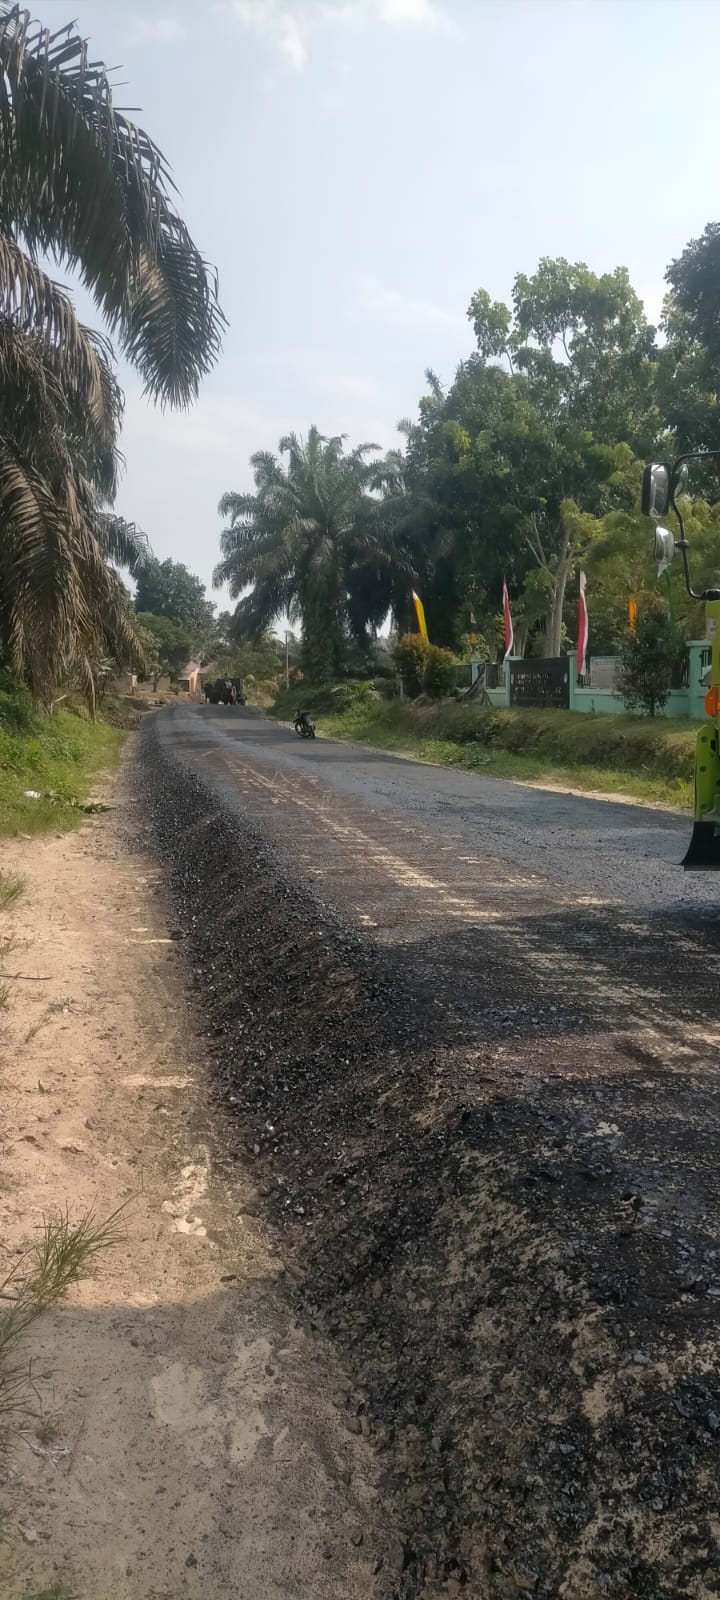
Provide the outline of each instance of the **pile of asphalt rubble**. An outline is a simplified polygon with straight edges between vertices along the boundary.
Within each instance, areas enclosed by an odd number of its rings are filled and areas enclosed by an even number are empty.
[[[432,1002],[408,960],[349,930],[277,861],[270,846],[187,770],[164,755],[145,726],[141,769],[153,848],[165,862],[179,924],[185,933],[196,1006],[214,1062],[214,1091],[228,1114],[229,1136],[253,1171],[262,1206],[279,1231],[298,1315],[334,1341],[348,1374],[346,1425],[378,1452],[397,1541],[376,1556],[381,1600],[420,1600],[435,1594],[499,1600],[525,1595],[572,1600],[720,1595],[717,1489],[720,1442],[720,1382],[702,1349],[710,1347],[719,1301],[708,1296],[702,1243],[680,1278],[673,1239],[643,1225],[633,1178],[611,1157],[591,1165],[575,1134],[573,1098],[565,1082],[538,1081],[537,1094],[518,1096],[491,1072],[470,1078],[466,1027]]]

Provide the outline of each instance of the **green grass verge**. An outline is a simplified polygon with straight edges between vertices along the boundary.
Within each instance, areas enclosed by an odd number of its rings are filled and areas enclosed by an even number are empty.
[[[18,1597],[18,1600],[80,1600],[76,1593],[60,1583],[55,1583],[49,1588],[45,1589],[40,1592],[35,1592]]]
[[[318,732],[436,763],[518,781],[553,784],[612,795],[623,794],[648,802],[691,808],[696,724],[662,718],[611,716],[553,711],[484,710],[471,704],[411,705],[362,698],[340,714],[327,710],[328,691],[306,691],[304,703],[317,717]],[[297,707],[298,693],[278,697],[273,713],[287,719]]]
[[[60,711],[51,717],[34,710],[23,692],[0,682],[0,837],[71,829],[85,817],[79,808],[87,799],[97,775],[116,766],[127,732],[100,719],[93,723],[82,711]],[[54,798],[28,799],[26,791],[34,791]]]

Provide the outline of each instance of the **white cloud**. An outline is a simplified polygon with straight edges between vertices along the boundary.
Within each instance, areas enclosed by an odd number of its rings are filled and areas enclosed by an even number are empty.
[[[225,11],[241,26],[268,40],[277,50],[289,68],[300,72],[307,63],[310,38],[314,33],[340,26],[365,27],[379,24],[396,30],[413,29],[435,33],[453,33],[457,31],[455,24],[437,0],[298,0],[294,5],[281,0],[226,0]]]
[[[334,352],[306,347],[295,347],[269,352],[265,359],[272,368],[291,378],[305,390],[320,395],[335,396],[341,399],[365,401],[375,399],[378,393],[378,382],[371,376],[343,368],[342,363],[351,359],[340,351]]]
[[[230,0],[229,10],[236,22],[268,40],[275,46],[286,63],[292,70],[301,71],[306,64],[307,54],[305,39],[307,30],[304,8],[293,13],[289,8],[275,0]]]
[[[427,31],[455,31],[454,25],[446,13],[432,0],[376,0],[365,8],[370,13],[375,12],[381,21],[391,26],[400,27],[418,27]]]
[[[370,311],[406,325],[421,326],[431,325],[467,329],[466,320],[461,314],[444,306],[399,291],[382,284],[376,277],[362,276],[356,279],[355,294],[356,304],[364,310]]]
[[[136,17],[130,27],[129,40],[130,44],[155,43],[174,43],[183,41],[189,37],[189,30],[185,24],[178,19],[169,15],[150,18]]]

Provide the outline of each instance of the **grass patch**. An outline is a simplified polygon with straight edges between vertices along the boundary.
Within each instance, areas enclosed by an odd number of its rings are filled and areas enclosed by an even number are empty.
[[[117,764],[127,731],[100,719],[93,723],[82,710],[65,710],[51,716],[34,711],[25,692],[0,683],[0,835],[36,834],[47,830],[64,831],[79,823],[85,815],[81,809],[98,774]],[[41,799],[29,798],[27,792],[40,793]],[[0,880],[0,907],[5,903],[1,897],[4,878]]]
[[[318,731],[333,736],[412,756],[417,759],[498,777],[612,794],[626,794],[648,802],[691,808],[696,724],[668,719],[535,710],[484,709],[478,706],[448,703],[418,706],[363,698],[339,715],[317,710]],[[283,695],[273,709],[275,715],[287,716]]]
[[[8,909],[20,897],[24,890],[24,880],[17,874],[0,871],[0,911]]]
[[[0,1444],[4,1444],[9,1436],[31,1412],[32,1374],[25,1363],[18,1364],[18,1347],[30,1327],[46,1309],[63,1298],[98,1254],[119,1243],[122,1236],[118,1228],[119,1211],[100,1223],[92,1210],[72,1225],[66,1211],[44,1221],[41,1238],[16,1260],[0,1284],[0,1304],[6,1307],[0,1315]]]
[[[77,1594],[62,1583],[55,1583],[51,1587],[18,1597],[18,1600],[79,1600]]]

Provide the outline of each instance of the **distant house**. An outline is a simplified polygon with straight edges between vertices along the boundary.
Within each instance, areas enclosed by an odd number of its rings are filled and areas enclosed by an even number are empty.
[[[202,692],[204,678],[215,670],[205,657],[198,660],[190,661],[178,675],[178,684],[180,689],[194,695]]]

